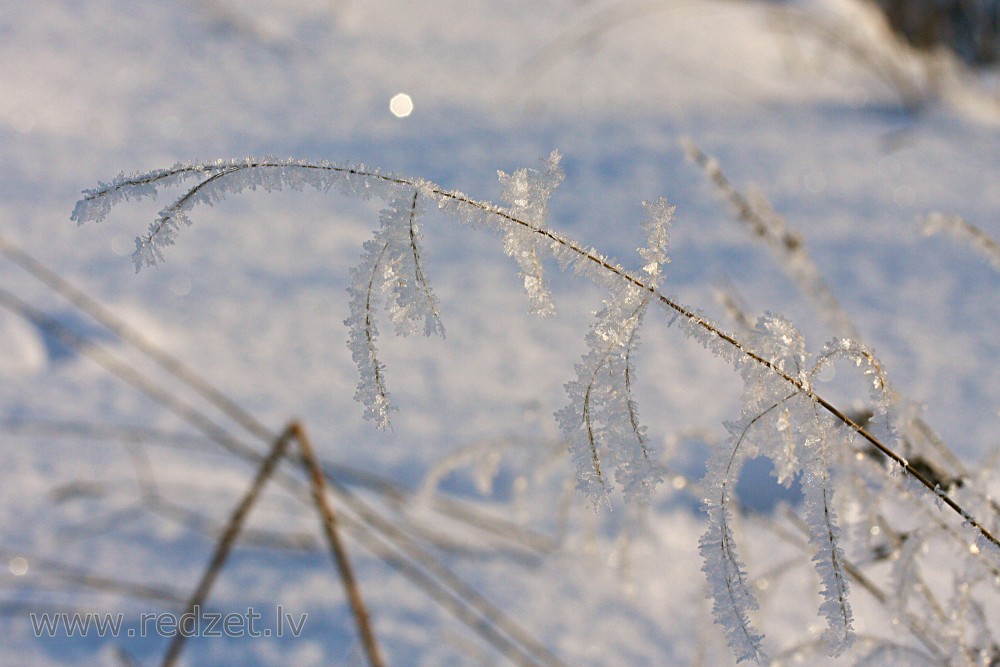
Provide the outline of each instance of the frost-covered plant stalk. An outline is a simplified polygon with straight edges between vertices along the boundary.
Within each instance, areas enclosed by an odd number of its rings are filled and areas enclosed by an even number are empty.
[[[627,499],[646,500],[661,480],[633,394],[639,331],[650,305],[656,305],[706,348],[731,362],[745,380],[741,416],[726,425],[730,438],[712,455],[703,487],[709,523],[700,543],[715,614],[737,659],[766,660],[761,637],[749,618],[758,603],[733,533],[733,489],[743,462],[756,455],[771,458],[783,483],[799,477],[804,485],[806,528],[812,560],[822,585],[819,613],[826,621],[824,639],[830,655],[844,653],[854,639],[848,581],[852,571],[845,558],[834,500],[839,475],[850,474],[860,479],[885,472],[885,467],[858,468],[859,451],[875,453],[960,516],[969,537],[958,537],[983,559],[985,571],[998,571],[1000,544],[992,531],[956,501],[951,492],[920,467],[900,456],[889,416],[889,394],[884,369],[868,348],[844,338],[832,340],[813,358],[794,324],[774,314],[762,317],[751,334],[740,338],[661,292],[672,207],[663,200],[645,204],[646,247],[640,249],[641,268],[634,272],[546,225],[547,200],[563,178],[555,151],[539,168],[500,174],[506,207],[480,201],[422,180],[395,175],[359,165],[264,158],[182,164],[145,174],[123,175],[86,192],[71,217],[79,223],[101,220],[122,200],[156,195],[160,188],[188,183],[185,193],[161,211],[147,233],[136,240],[135,269],[158,264],[197,204],[212,204],[243,189],[329,189],[386,202],[373,238],[364,244],[361,260],[352,271],[348,343],[360,375],[356,397],[364,406],[365,418],[386,429],[393,410],[384,366],[378,354],[376,315],[383,302],[397,334],[444,334],[436,299],[421,263],[419,223],[431,204],[465,223],[500,231],[505,252],[517,261],[532,310],[542,316],[555,311],[541,270],[547,255],[606,290],[604,305],[586,336],[588,350],[566,387],[569,403],[556,414],[576,466],[578,487],[598,506],[618,484]],[[886,435],[880,437],[815,392],[814,380],[823,368],[840,360],[856,365],[870,380],[873,423],[880,422]]]

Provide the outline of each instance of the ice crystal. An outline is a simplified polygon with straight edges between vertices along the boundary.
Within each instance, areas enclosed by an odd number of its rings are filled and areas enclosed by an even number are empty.
[[[760,319],[734,362],[744,378],[743,409],[739,421],[727,424],[731,439],[710,460],[705,480],[705,506],[710,522],[701,542],[701,549],[710,583],[716,619],[723,627],[736,657],[759,659],[759,638],[748,622],[748,612],[757,607],[732,540],[730,525],[731,490],[747,457],[763,455],[774,461],[781,482],[787,483],[800,472],[806,498],[805,519],[813,552],[813,561],[822,584],[820,614],[828,621],[824,637],[832,655],[840,655],[853,641],[852,616],[836,511],[833,502],[832,472],[837,456],[830,445],[831,438],[844,432],[836,420],[816,405],[810,383],[817,369],[811,367],[803,336],[790,321],[769,313]],[[820,363],[829,363],[835,358],[846,357],[865,366],[875,377],[880,397],[885,382],[874,356],[860,346],[842,341],[825,347]],[[712,348],[711,335],[699,334],[699,338]]]
[[[379,359],[375,343],[378,335],[375,317],[380,295],[384,297],[397,334],[406,335],[418,331],[417,322],[423,322],[423,333],[445,335],[439,316],[437,300],[424,274],[420,261],[418,217],[422,210],[420,189],[398,192],[381,212],[379,229],[372,240],[366,242],[360,264],[352,270],[352,284],[349,288],[351,315],[345,322],[349,329],[348,345],[359,371],[360,379],[355,397],[365,406],[365,417],[384,429],[389,425],[392,408],[385,383],[385,368]]]
[[[713,615],[723,629],[730,647],[738,661],[753,660],[759,663],[767,660],[761,645],[763,637],[751,624],[749,614],[759,607],[743,563],[738,555],[736,542],[732,529],[731,494],[743,463],[748,457],[748,451],[741,446],[759,417],[751,413],[744,413],[739,421],[725,424],[731,436],[725,447],[718,448],[710,458],[704,482],[705,490],[703,506],[708,516],[708,526],[700,541],[700,552],[704,560],[702,568],[709,584],[709,594],[713,601]]]
[[[613,487],[607,477],[608,468],[614,469],[614,480],[620,484],[627,499],[646,501],[652,491],[662,480],[649,448],[645,426],[640,423],[636,404],[632,395],[635,378],[634,354],[639,344],[639,330],[651,298],[651,292],[617,275],[610,283],[611,292],[586,338],[588,351],[576,367],[577,377],[565,385],[570,404],[555,414],[569,441],[571,454],[577,469],[578,488],[589,496],[594,504]],[[639,250],[651,288],[660,278],[662,265],[666,263],[667,229],[674,211],[663,199],[654,204],[647,204],[643,226],[647,233],[648,246]]]
[[[502,199],[511,206],[510,216],[526,225],[511,220],[504,224],[504,248],[506,253],[518,262],[525,289],[530,300],[532,313],[545,316],[554,314],[555,309],[543,278],[542,253],[544,245],[535,230],[544,229],[546,225],[548,199],[564,177],[559,164],[561,157],[558,151],[553,151],[541,169],[522,168],[510,175],[498,171],[503,190]]]

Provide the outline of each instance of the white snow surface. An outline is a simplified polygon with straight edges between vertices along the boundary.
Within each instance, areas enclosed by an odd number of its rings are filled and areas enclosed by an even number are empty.
[[[382,203],[309,190],[237,193],[212,207],[198,206],[159,266],[133,273],[132,242],[182,190],[116,206],[103,222],[76,227],[68,218],[84,188],[184,161],[266,155],[367,164],[464,192],[474,199],[502,202],[498,169],[510,175],[559,150],[566,178],[548,201],[548,225],[641,272],[643,202],[663,198],[676,207],[661,288],[735,329],[714,295],[729,290],[752,316],[773,311],[794,320],[813,351],[833,336],[768,251],[734,217],[678,143],[687,136],[715,157],[738,189],[755,185],[800,236],[863,339],[881,358],[893,383],[970,468],[995,465],[1000,429],[1000,272],[959,238],[922,236],[922,220],[935,211],[957,216],[1000,238],[1000,130],[985,80],[944,83],[920,110],[908,110],[871,65],[794,17],[808,16],[818,25],[856,15],[848,0],[769,2],[639,0],[467,1],[338,0],[210,1],[45,0],[0,8],[0,236],[57,272],[204,377],[275,432],[299,418],[325,462],[388,479],[407,495],[399,501],[341,471],[343,483],[389,518],[415,531],[427,550],[569,665],[711,665],[732,663],[720,628],[713,624],[697,544],[704,525],[694,484],[704,469],[705,447],[724,440],[723,421],[739,415],[740,377],[656,311],[646,313],[634,391],[649,442],[661,455],[679,437],[685,478],[666,473],[646,509],[626,504],[617,494],[595,508],[575,488],[574,465],[555,421],[605,293],[550,261],[544,266],[557,316],[532,317],[520,266],[504,254],[501,236],[430,209],[420,219],[422,267],[434,288],[447,337],[397,336],[383,310],[378,347],[395,407],[390,430],[376,430],[354,398],[358,372],[347,345],[350,273],[379,224]],[[0,312],[0,604],[2,664],[156,664],[167,645],[163,637],[35,637],[30,612],[124,613],[127,628],[145,613],[177,612],[177,603],[66,576],[53,562],[100,577],[190,594],[209,559],[218,530],[250,483],[255,468],[203,438],[191,423],[6,309]],[[330,565],[314,510],[283,488],[272,485],[252,512],[249,529],[307,540],[306,548],[240,542],[206,605],[220,611],[309,614],[300,638],[192,637],[185,648],[184,665],[365,664],[340,582]],[[347,530],[347,544],[389,665],[507,664],[507,659]],[[750,544],[743,552],[751,573],[790,555],[796,564],[760,601],[757,624],[772,658],[823,633],[810,559],[780,543],[770,553]],[[263,445],[2,255],[0,288],[106,350],[263,451]],[[857,593],[853,610],[858,632],[884,636],[879,605]],[[829,393],[848,407],[865,396],[860,384],[832,382]],[[784,586],[809,590],[800,609],[771,604]],[[440,498],[467,506],[478,518],[463,523],[442,512]],[[398,92],[413,98],[413,114],[398,119],[388,105]],[[500,537],[484,529],[485,516],[517,525]],[[822,661],[848,665],[865,651],[858,651]],[[516,537],[529,531],[546,545],[536,549]]]

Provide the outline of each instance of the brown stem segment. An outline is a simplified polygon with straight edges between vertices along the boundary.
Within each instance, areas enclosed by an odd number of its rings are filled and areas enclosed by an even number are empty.
[[[252,507],[286,451],[289,444],[296,433],[294,423],[284,431],[275,441],[268,455],[262,462],[250,487],[234,510],[225,530],[217,543],[216,549],[198,585],[189,599],[184,614],[179,618],[186,618],[198,614],[240,533]],[[182,624],[178,623],[178,628],[169,645],[162,662],[162,667],[172,667],[179,657],[188,635],[180,629]]]
[[[327,488],[324,476],[304,427],[297,421],[292,421],[275,441],[268,455],[262,462],[250,487],[234,510],[206,570],[187,603],[182,619],[198,614],[240,533],[253,506],[293,440],[298,444],[305,469],[309,473],[313,497],[339,574],[343,583],[371,667],[385,667],[371,627],[370,618],[362,599],[345,549],[339,537],[336,516],[327,498]],[[171,640],[162,662],[162,667],[172,667],[179,657],[188,635],[178,625],[178,630]]]
[[[325,477],[316,457],[310,440],[303,426],[298,422],[293,422],[289,428],[300,449],[304,466],[309,474],[313,496],[334,561],[346,592],[369,663],[373,667],[383,667],[384,663],[371,626],[370,617],[362,598],[346,551],[339,536],[336,514],[328,499],[328,491]]]

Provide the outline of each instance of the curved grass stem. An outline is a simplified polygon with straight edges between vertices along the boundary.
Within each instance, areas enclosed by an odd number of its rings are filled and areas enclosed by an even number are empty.
[[[180,167],[131,180],[125,179],[87,194],[84,200],[93,200],[136,185],[148,185],[186,172],[199,171],[207,177],[191,188],[167,211],[171,211],[189,202],[204,188],[210,184],[247,169],[298,169],[326,171],[363,179],[371,179],[402,186],[411,187],[444,201],[448,201],[498,217],[508,224],[517,225],[546,240],[555,248],[561,248],[580,261],[589,263],[649,293],[650,297],[678,316],[685,318],[692,327],[700,329],[734,349],[741,356],[765,368],[823,409],[886,456],[976,530],[983,539],[1000,550],[1000,540],[984,525],[904,458],[795,376],[785,371],[776,363],[760,355],[738,339],[692,309],[663,294],[656,285],[635,275],[591,249],[587,249],[571,238],[518,217],[505,209],[493,204],[472,199],[461,193],[410,178],[362,168],[324,163],[248,159],[244,161]]]

